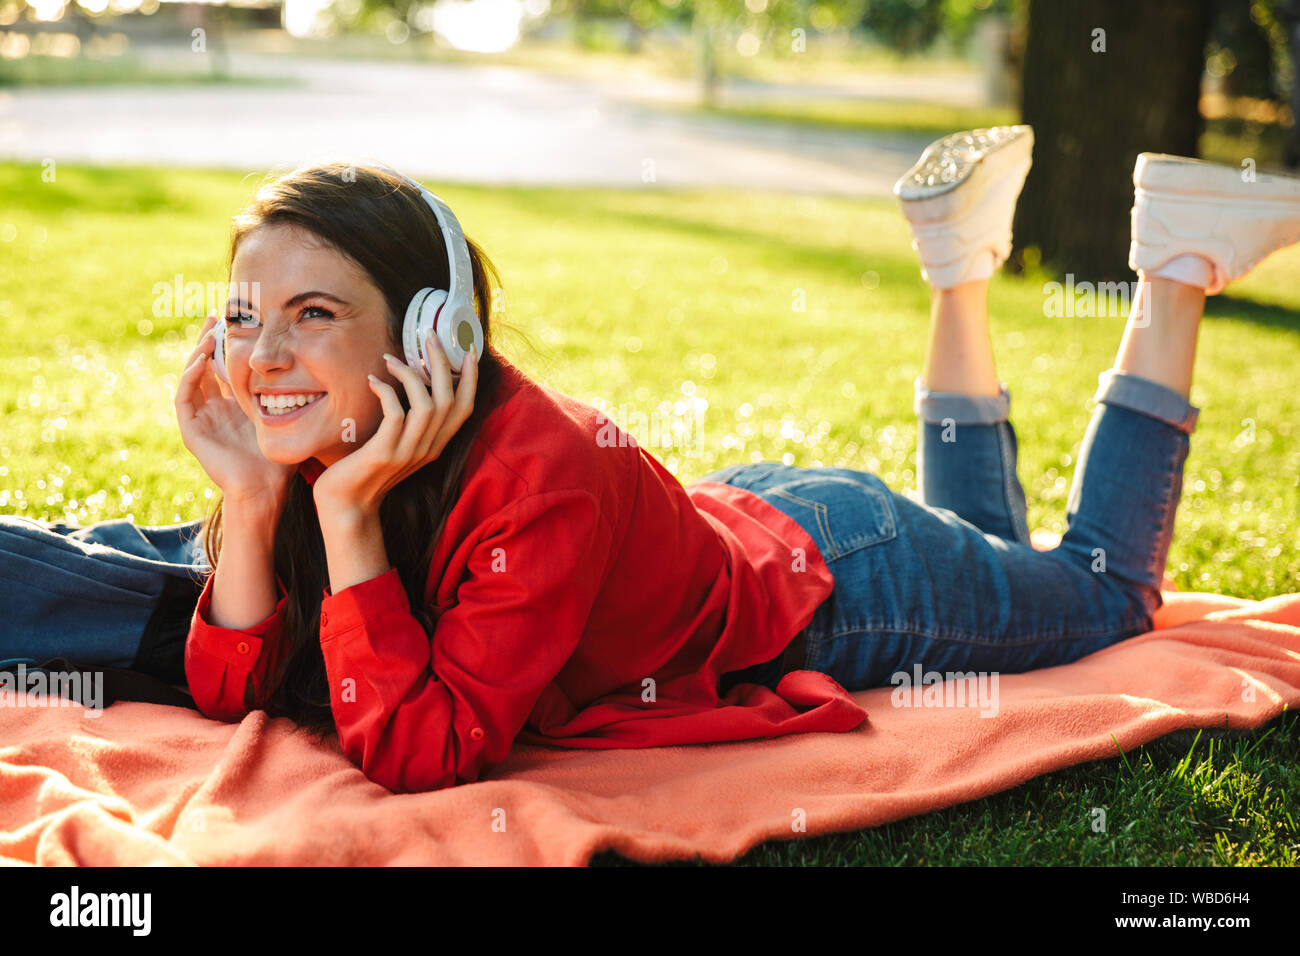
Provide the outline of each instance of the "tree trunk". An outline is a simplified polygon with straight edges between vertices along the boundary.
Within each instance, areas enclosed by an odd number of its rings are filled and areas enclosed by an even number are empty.
[[[1290,103],[1293,121],[1286,138],[1283,150],[1283,162],[1288,169],[1293,171],[1300,167],[1300,76],[1293,76],[1291,88]],[[1278,11],[1279,18],[1287,29],[1288,43],[1293,69],[1300,66],[1300,0],[1288,0]]]
[[[719,75],[717,59],[716,38],[716,28],[711,22],[696,25],[701,86],[700,90],[700,101],[703,106],[714,107],[718,102]]]
[[[1130,277],[1127,262],[1133,194],[1132,170],[1139,152],[1160,152],[1195,157],[1203,124],[1198,105],[1211,12],[1211,0],[1030,0],[1022,89],[1022,122],[1033,125],[1035,136],[1033,165],[1018,203],[1014,227],[1013,267],[1038,257],[1049,268],[1092,281],[1111,281]]]

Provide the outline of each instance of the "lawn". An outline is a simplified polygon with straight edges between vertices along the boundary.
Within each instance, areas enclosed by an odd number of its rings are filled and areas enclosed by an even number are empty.
[[[150,67],[137,55],[125,54],[117,56],[68,58],[44,55],[33,55],[18,59],[0,58],[0,87],[57,87],[118,84],[162,87],[176,85],[211,84],[293,87],[300,84],[292,78],[235,75],[226,71],[219,56],[201,59],[195,57],[196,67],[183,69]]]
[[[720,190],[505,189],[431,183],[502,271],[507,307],[495,342],[529,374],[630,424],[672,417],[697,398],[708,402],[699,431],[671,446],[650,448],[684,483],[732,462],[766,460],[872,470],[899,491],[914,488],[915,434],[910,388],[923,359],[928,296],[911,252],[905,223],[891,202]],[[202,518],[213,488],[176,431],[171,391],[205,314],[172,315],[155,308],[159,283],[212,282],[223,296],[229,220],[262,178],[214,171],[57,166],[56,182],[44,182],[39,164],[0,163],[0,318],[6,341],[0,364],[4,425],[0,443],[0,511],[82,524],[122,516],[144,525]],[[864,832],[760,846],[744,863],[1293,864],[1300,862],[1300,722],[1290,713],[1263,730],[1239,736],[1174,735],[1127,755],[1051,774],[994,797]],[[1192,446],[1169,568],[1179,587],[1256,598],[1300,589],[1300,387],[1300,251],[1298,246],[1277,255],[1209,305],[1192,401],[1204,409]],[[1010,384],[1031,526],[1062,532],[1068,486],[1099,372],[1110,365],[1124,318],[1046,316],[1043,276],[995,278],[992,288],[993,336],[1001,377]],[[1109,832],[1092,834],[1090,810],[1108,807]]]
[[[780,122],[802,127],[850,131],[923,135],[938,138],[957,130],[1017,124],[1020,120],[1019,111],[1011,108],[930,103],[911,100],[878,100],[862,98],[829,98],[805,97],[798,99],[767,97],[755,103],[724,103],[712,106],[659,106],[688,114],[729,116],[762,123]]]

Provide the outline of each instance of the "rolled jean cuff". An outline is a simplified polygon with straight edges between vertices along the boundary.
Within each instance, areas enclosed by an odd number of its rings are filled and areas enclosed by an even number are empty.
[[[1006,383],[999,382],[1000,393],[996,396],[972,395],[932,391],[924,385],[922,379],[918,377],[914,384],[914,410],[916,415],[927,423],[942,425],[950,422],[957,425],[994,424],[1009,420],[1009,394]]]
[[[1094,401],[1122,407],[1148,415],[1188,434],[1195,429],[1200,409],[1190,404],[1182,395],[1170,388],[1148,379],[1111,368],[1099,375],[1099,385]]]

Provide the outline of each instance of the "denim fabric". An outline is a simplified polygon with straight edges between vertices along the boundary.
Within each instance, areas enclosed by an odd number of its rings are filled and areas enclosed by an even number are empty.
[[[151,619],[158,628],[155,610],[166,613],[169,629],[191,616],[208,567],[199,536],[201,521],[158,527],[139,527],[122,518],[80,527],[59,522],[42,522],[14,515],[0,515],[0,667],[22,663],[36,666],[55,658],[104,667],[131,668]],[[166,652],[175,657],[173,646]]]
[[[873,474],[842,468],[806,469],[769,462],[729,466],[704,477],[750,490],[799,523],[820,547],[836,586],[806,627],[807,669],[825,672],[850,691],[889,685],[891,675],[920,663],[924,671],[1020,672],[1067,663],[1150,629],[1170,544],[1190,439],[1199,411],[1177,393],[1154,382],[1114,371],[1101,374],[1095,409],[1084,436],[1067,505],[1067,530],[1057,548],[1038,552],[1029,543],[1025,496],[1016,474],[1017,439],[1009,420],[1009,394],[1004,384],[995,398],[929,392],[918,379],[914,391],[919,424],[918,502],[893,491]],[[723,686],[740,678],[774,687],[780,677],[779,658],[724,677]]]

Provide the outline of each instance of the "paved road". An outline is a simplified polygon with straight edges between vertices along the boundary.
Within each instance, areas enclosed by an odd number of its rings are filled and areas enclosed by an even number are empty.
[[[534,184],[593,184],[642,188],[654,184],[729,186],[860,196],[887,194],[930,137],[808,130],[722,117],[685,115],[657,107],[654,102],[680,100],[689,86],[641,78],[597,83],[510,67],[307,59],[240,52],[229,55],[235,73],[289,76],[298,83],[292,87],[202,85],[161,87],[41,88],[0,92],[0,156],[30,160],[156,163],[270,170],[328,158],[377,158],[413,175],[444,181]]]

